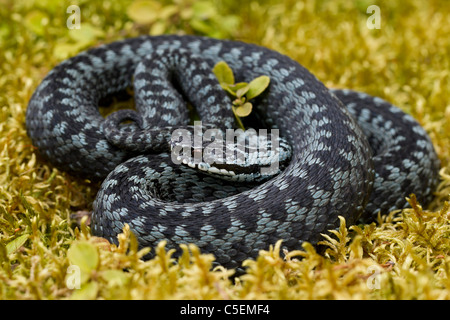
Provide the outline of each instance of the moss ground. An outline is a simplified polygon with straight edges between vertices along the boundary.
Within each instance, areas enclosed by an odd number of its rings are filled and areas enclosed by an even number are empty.
[[[81,29],[68,29],[67,22],[76,22],[67,10],[67,2],[52,0],[0,0],[0,299],[129,299],[450,299],[450,212],[448,202],[450,188],[450,4],[445,0],[375,1],[360,0],[312,1],[189,1],[71,1],[80,8]],[[91,237],[85,220],[80,227],[75,227],[70,218],[74,213],[90,211],[98,185],[86,180],[80,180],[56,169],[39,157],[25,131],[25,110],[33,91],[47,73],[62,60],[88,47],[136,35],[163,33],[192,33],[257,43],[279,51],[299,61],[328,86],[357,89],[391,101],[416,118],[427,129],[442,162],[441,181],[432,204],[424,209],[410,196],[411,208],[393,213],[370,225],[348,226],[342,220],[340,229],[322,239],[327,251],[320,255],[308,244],[291,252],[280,252],[280,243],[273,244],[256,259],[246,261],[247,272],[231,281],[227,278],[234,270],[211,269],[213,255],[201,254],[195,246],[184,246],[182,256],[175,261],[161,243],[154,259],[145,262],[139,259],[146,251],[137,251],[135,238],[127,229],[119,236],[120,246],[113,246],[99,238]],[[366,10],[373,3],[380,9],[380,29],[369,29],[366,21],[376,22]]]

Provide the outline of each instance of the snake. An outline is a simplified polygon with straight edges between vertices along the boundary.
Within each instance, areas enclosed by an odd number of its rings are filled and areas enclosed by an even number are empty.
[[[115,243],[126,223],[137,237],[140,247],[154,247],[164,239],[167,247],[179,252],[181,243],[193,243],[203,252],[215,254],[216,263],[231,268],[238,268],[244,260],[257,257],[260,251],[281,239],[283,248],[290,250],[298,248],[305,242],[317,244],[324,233],[337,228],[341,217],[349,224],[374,221],[380,215],[409,206],[405,198],[413,192],[423,206],[430,202],[438,182],[440,162],[428,134],[413,117],[381,98],[349,89],[329,89],[309,71],[291,58],[274,50],[251,43],[189,35],[164,35],[129,38],[91,48],[63,61],[51,70],[38,86],[30,99],[26,114],[27,134],[43,158],[56,167],[73,175],[103,182],[94,201],[90,227],[93,234]],[[254,127],[277,133],[271,156],[265,156],[264,149],[255,157],[248,156],[241,162],[193,163],[189,156],[206,148],[202,143],[178,163],[173,157],[175,131],[192,133],[194,127],[187,105],[192,104],[205,127],[196,134],[201,137],[209,127],[224,131],[236,129],[231,97],[221,86],[212,71],[215,65],[224,60],[233,71],[237,80],[248,83],[262,75],[270,77],[269,87],[253,101]],[[118,110],[105,117],[99,112],[99,104],[103,99],[132,87],[136,108]],[[281,159],[277,170],[265,177],[260,169],[277,162],[273,154]]]

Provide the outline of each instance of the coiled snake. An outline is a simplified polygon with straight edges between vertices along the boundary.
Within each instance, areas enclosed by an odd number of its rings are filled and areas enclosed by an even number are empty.
[[[142,246],[152,246],[166,238],[168,247],[177,248],[179,243],[195,243],[204,252],[214,253],[218,263],[228,267],[237,267],[246,258],[257,256],[258,252],[281,239],[287,249],[298,248],[303,241],[316,243],[324,232],[337,226],[339,214],[352,224],[362,217],[368,222],[379,213],[406,206],[405,197],[414,192],[424,205],[430,200],[438,179],[439,162],[427,134],[413,118],[379,98],[348,90],[329,90],[301,65],[280,53],[252,44],[190,36],[170,36],[132,38],[93,48],[63,62],[52,70],[37,88],[29,103],[26,116],[27,131],[33,143],[46,158],[59,168],[83,177],[105,179],[94,203],[92,233],[115,242],[125,223],[129,224]],[[270,76],[270,86],[255,103],[256,113],[267,128],[276,128],[292,149],[290,160],[279,174],[264,182],[239,181],[239,172],[227,180],[221,180],[200,170],[172,162],[168,148],[171,131],[189,124],[186,99],[195,106],[204,123],[224,129],[234,127],[230,97],[222,89],[212,73],[213,66],[222,59],[231,67],[239,81],[249,81],[261,75]],[[100,115],[97,104],[101,98],[134,85],[136,110],[120,110],[105,118]]]

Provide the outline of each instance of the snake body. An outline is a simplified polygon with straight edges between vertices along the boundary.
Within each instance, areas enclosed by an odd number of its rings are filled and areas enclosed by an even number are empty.
[[[142,246],[153,246],[164,238],[169,248],[178,248],[179,243],[194,243],[204,252],[214,253],[218,263],[228,267],[237,267],[244,259],[257,256],[258,251],[282,238],[286,249],[298,248],[303,241],[316,243],[325,231],[338,227],[338,216],[343,216],[350,225],[360,218],[370,221],[378,214],[406,206],[405,197],[414,192],[423,204],[429,202],[438,180],[439,162],[429,138],[424,130],[414,119],[386,101],[350,90],[329,90],[306,69],[285,55],[253,44],[191,36],[169,36],[132,38],[93,48],[63,62],[52,70],[37,88],[29,103],[26,118],[27,132],[40,153],[59,168],[83,177],[105,179],[94,203],[91,228],[94,234],[114,241],[127,222]],[[254,106],[268,128],[277,128],[292,150],[290,160],[279,174],[261,183],[239,178],[240,174],[221,180],[200,170],[172,162],[167,146],[173,129],[190,124],[185,104],[186,98],[195,106],[204,123],[225,129],[234,127],[230,98],[221,88],[211,71],[214,65],[221,60],[226,61],[239,81],[249,82],[260,75],[270,76],[270,86]],[[136,110],[120,110],[105,119],[97,110],[100,98],[134,85]]]

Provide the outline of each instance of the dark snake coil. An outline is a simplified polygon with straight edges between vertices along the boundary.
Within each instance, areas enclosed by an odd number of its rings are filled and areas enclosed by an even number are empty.
[[[63,62],[52,70],[37,88],[29,103],[26,120],[28,134],[42,155],[57,167],[79,176],[91,179],[105,179],[95,201],[91,227],[94,234],[114,242],[127,222],[138,238],[140,245],[154,247],[161,239],[166,239],[168,248],[178,248],[179,243],[194,243],[204,252],[214,253],[218,263],[228,267],[237,267],[245,259],[257,256],[258,251],[282,238],[286,249],[298,249],[303,241],[316,243],[324,232],[337,227],[339,214],[351,224],[361,218],[370,222],[378,214],[406,206],[405,197],[414,192],[423,205],[429,202],[438,180],[439,162],[426,132],[412,117],[379,98],[348,90],[329,90],[301,65],[284,55],[257,45],[189,36],[147,36],[116,42],[91,49]],[[230,98],[221,88],[211,71],[214,65],[221,60],[226,61],[239,81],[249,81],[261,75],[268,75],[271,81],[268,89],[255,103],[255,111],[266,128],[277,128],[292,148],[291,158],[286,168],[272,179],[262,183],[222,180],[187,166],[174,164],[170,159],[168,141],[172,130],[190,124],[185,99],[195,106],[203,122],[224,129],[234,127]],[[120,110],[105,119],[99,114],[98,103],[104,97],[133,86],[135,92],[136,110]],[[127,126],[124,120],[132,120]]]

